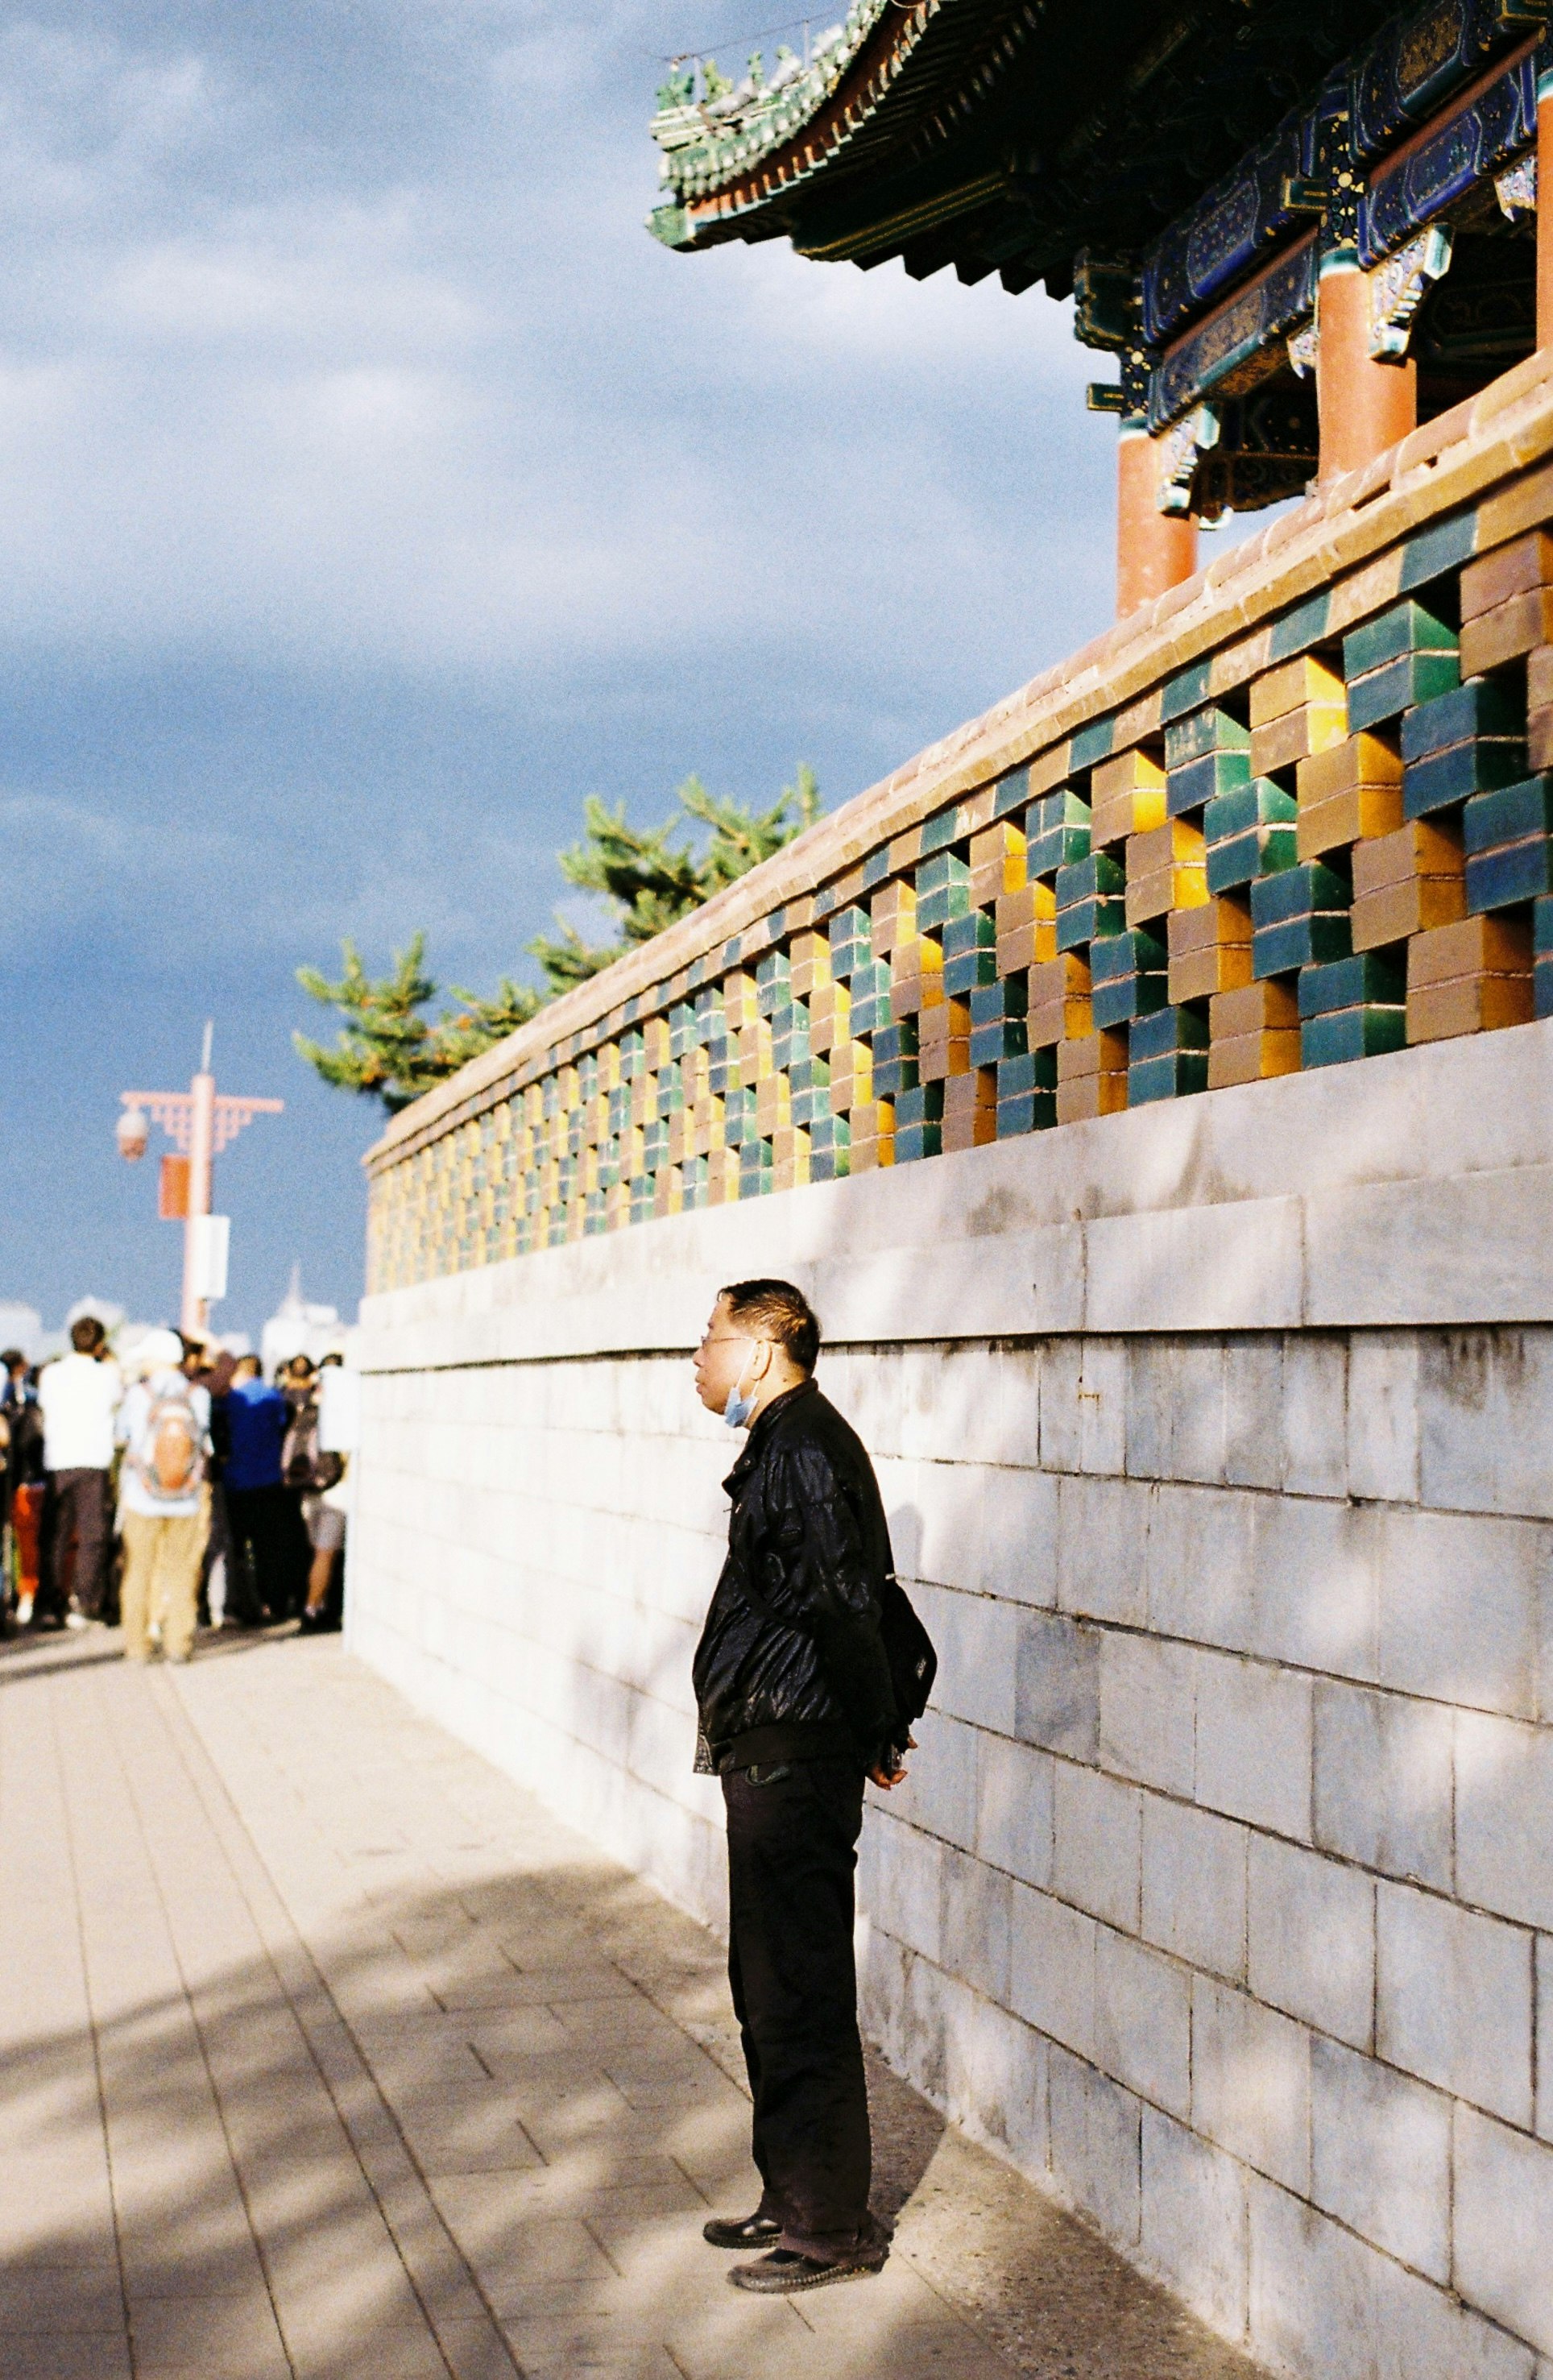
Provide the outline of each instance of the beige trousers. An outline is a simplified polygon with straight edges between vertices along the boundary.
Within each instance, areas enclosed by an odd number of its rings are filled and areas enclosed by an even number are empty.
[[[206,1513],[155,1518],[127,1511],[121,1516],[125,1560],[120,1594],[126,1657],[140,1663],[151,1658],[151,1628],[159,1624],[164,1656],[174,1660],[188,1660],[194,1644],[200,1574],[208,1525]]]

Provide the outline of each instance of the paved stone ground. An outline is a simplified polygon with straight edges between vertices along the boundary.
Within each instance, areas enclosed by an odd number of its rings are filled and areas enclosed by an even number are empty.
[[[109,1635],[0,1650],[0,2380],[1243,2380],[1251,2371],[1034,2190],[968,2143],[882,2068],[876,2070],[880,2206],[899,2227],[885,2273],[793,2302],[753,2301],[724,2286],[725,2261],[698,2239],[704,2214],[753,2202],[738,2056],[716,1943],[325,1641],[214,1644],[186,1671],[128,1671]]]

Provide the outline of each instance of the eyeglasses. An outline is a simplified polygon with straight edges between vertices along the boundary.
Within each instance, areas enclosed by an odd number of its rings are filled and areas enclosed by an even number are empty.
[[[750,1334],[715,1333],[709,1330],[698,1343],[698,1353],[719,1344],[729,1343],[740,1343],[750,1345],[763,1343],[759,1339]]]

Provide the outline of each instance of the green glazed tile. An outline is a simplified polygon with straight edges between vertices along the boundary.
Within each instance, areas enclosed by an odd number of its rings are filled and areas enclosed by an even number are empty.
[[[940,1080],[917,1085],[902,1092],[896,1102],[896,1126],[941,1120],[945,1085]]]
[[[1364,676],[1348,682],[1348,725],[1351,733],[1362,732],[1401,716],[1413,706],[1439,696],[1459,684],[1459,664],[1453,653],[1426,651],[1405,655]]]
[[[1274,824],[1252,829],[1237,837],[1207,846],[1205,877],[1209,892],[1215,895],[1245,888],[1265,875],[1287,869],[1297,864],[1296,830],[1292,824]]]
[[[1052,878],[1063,867],[1076,863],[1088,855],[1090,846],[1090,829],[1087,823],[1056,827],[1026,843],[1026,873],[1031,881]]]
[[[1409,539],[1403,547],[1399,586],[1401,593],[1409,594],[1456,568],[1473,555],[1475,547],[1476,514],[1469,511],[1434,524]]]
[[[1092,818],[1091,806],[1069,788],[1060,788],[1038,798],[1028,807],[1025,817],[1025,834],[1029,840],[1064,828],[1082,827],[1087,831]]]
[[[1351,682],[1404,656],[1426,650],[1455,654],[1458,645],[1457,631],[1416,601],[1409,599],[1396,604],[1346,634],[1342,640],[1343,675]]]
[[[1553,1015],[1553,959],[1538,958],[1534,969],[1534,988],[1535,1015],[1539,1021]]]
[[[1467,802],[1462,816],[1464,849],[1469,856],[1553,831],[1553,774],[1543,773],[1481,793]]]
[[[946,957],[942,970],[944,992],[951,998],[963,999],[977,988],[995,984],[997,980],[997,960],[995,948],[972,949],[951,959]]]
[[[1320,861],[1301,863],[1255,882],[1251,892],[1251,912],[1254,929],[1306,915],[1348,910],[1352,902],[1352,887],[1344,879]]]
[[[1403,777],[1403,810],[1408,820],[1423,818],[1466,799],[1473,795],[1523,781],[1526,763],[1526,745],[1506,739],[1476,739],[1405,764]]]
[[[1301,1062],[1305,1069],[1345,1062],[1406,1047],[1406,1013],[1404,1005],[1355,1007],[1306,1019],[1301,1026]]]
[[[1028,977],[1021,972],[973,990],[969,997],[972,1026],[1026,1015],[1028,1006]]]
[[[1324,589],[1285,615],[1274,626],[1269,648],[1269,658],[1274,663],[1295,657],[1324,638],[1329,614],[1330,592]]]
[[[1298,985],[1299,1014],[1303,1019],[1367,1005],[1393,1007],[1405,1005],[1405,969],[1377,952],[1367,952],[1326,965],[1309,967],[1303,971]]]
[[[995,791],[992,816],[995,821],[1006,819],[1028,800],[1028,766],[1023,766],[1009,772],[998,782]]]
[[[998,1064],[997,1091],[999,1100],[1037,1091],[1053,1089],[1057,1081],[1057,1050],[1049,1046],[1034,1051],[1010,1057]]]
[[[1089,723],[1074,735],[1070,747],[1069,766],[1075,771],[1091,767],[1110,754],[1114,722],[1106,718]]]
[[[971,895],[968,881],[952,883],[917,898],[916,923],[919,932],[931,933],[953,919],[968,916],[971,908]]]
[[[1254,931],[1252,950],[1253,977],[1264,979],[1351,955],[1351,923],[1347,913],[1317,913],[1296,917]]]
[[[969,1040],[969,1061],[972,1067],[978,1069],[998,1064],[1025,1053],[1027,1038],[1026,1026],[1022,1017],[973,1026]]]
[[[1207,1050],[1208,1040],[1207,1018],[1195,1010],[1178,1006],[1167,1006],[1134,1023],[1129,1045],[1129,1062],[1159,1057],[1173,1051]]]
[[[1205,811],[1204,831],[1208,846],[1241,835],[1256,826],[1275,823],[1293,825],[1297,816],[1296,798],[1270,779],[1259,776],[1218,795]]]
[[[1091,898],[1125,892],[1125,867],[1109,850],[1086,856],[1063,867],[1058,873],[1056,887],[1056,905],[1058,911]]]
[[[1153,934],[1140,929],[1131,929],[1108,940],[1092,959],[1092,979],[1097,986],[1102,980],[1140,973],[1164,973],[1168,966],[1168,947]]]
[[[1176,721],[1183,714],[1196,710],[1207,698],[1211,674],[1212,656],[1204,656],[1167,682],[1161,694],[1161,718],[1167,723]]]
[[[937,892],[952,884],[968,884],[970,874],[969,862],[954,852],[941,849],[919,861],[915,872],[915,885],[919,902],[924,895]]]
[[[1177,1050],[1129,1062],[1127,1105],[1132,1108],[1203,1091],[1207,1087],[1207,1058],[1206,1050]]]
[[[1167,777],[1167,814],[1172,818],[1183,816],[1252,782],[1249,749],[1212,752],[1171,771]]]
[[[946,923],[942,937],[942,953],[946,964],[951,959],[979,949],[993,950],[996,944],[997,933],[994,915],[989,909],[978,909]]]
[[[1120,898],[1098,898],[1079,902],[1057,914],[1055,938],[1057,952],[1062,953],[1083,947],[1125,931],[1125,905]]]
[[[1052,1089],[1013,1094],[998,1101],[996,1111],[997,1139],[1004,1140],[1050,1127],[1056,1123],[1055,1094]],[[1548,969],[1549,980],[1553,985],[1553,969]]]
[[[1133,974],[1093,984],[1091,1010],[1095,1029],[1109,1029],[1146,1015],[1166,1004],[1168,998],[1168,978],[1162,973]]]
[[[1250,729],[1228,712],[1215,707],[1196,711],[1166,726],[1164,739],[1166,771],[1173,771],[1211,754],[1250,750]]]
[[[1477,737],[1495,736],[1524,741],[1525,713],[1523,698],[1500,680],[1480,676],[1464,681],[1453,688],[1418,704],[1403,717],[1400,747],[1404,763]]]
[[[1474,916],[1532,900],[1553,891],[1553,845],[1545,835],[1468,857],[1465,869],[1466,907]]]

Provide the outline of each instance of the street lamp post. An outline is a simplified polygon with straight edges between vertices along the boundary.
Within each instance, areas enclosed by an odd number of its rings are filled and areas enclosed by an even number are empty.
[[[133,1162],[146,1152],[150,1120],[159,1123],[188,1163],[184,1208],[185,1245],[180,1327],[188,1332],[206,1328],[210,1298],[224,1293],[212,1288],[213,1225],[225,1220],[212,1214],[212,1161],[258,1114],[283,1112],[283,1100],[218,1095],[211,1067],[212,1025],[206,1022],[200,1071],[193,1077],[188,1093],[125,1091],[115,1136],[121,1154]]]

